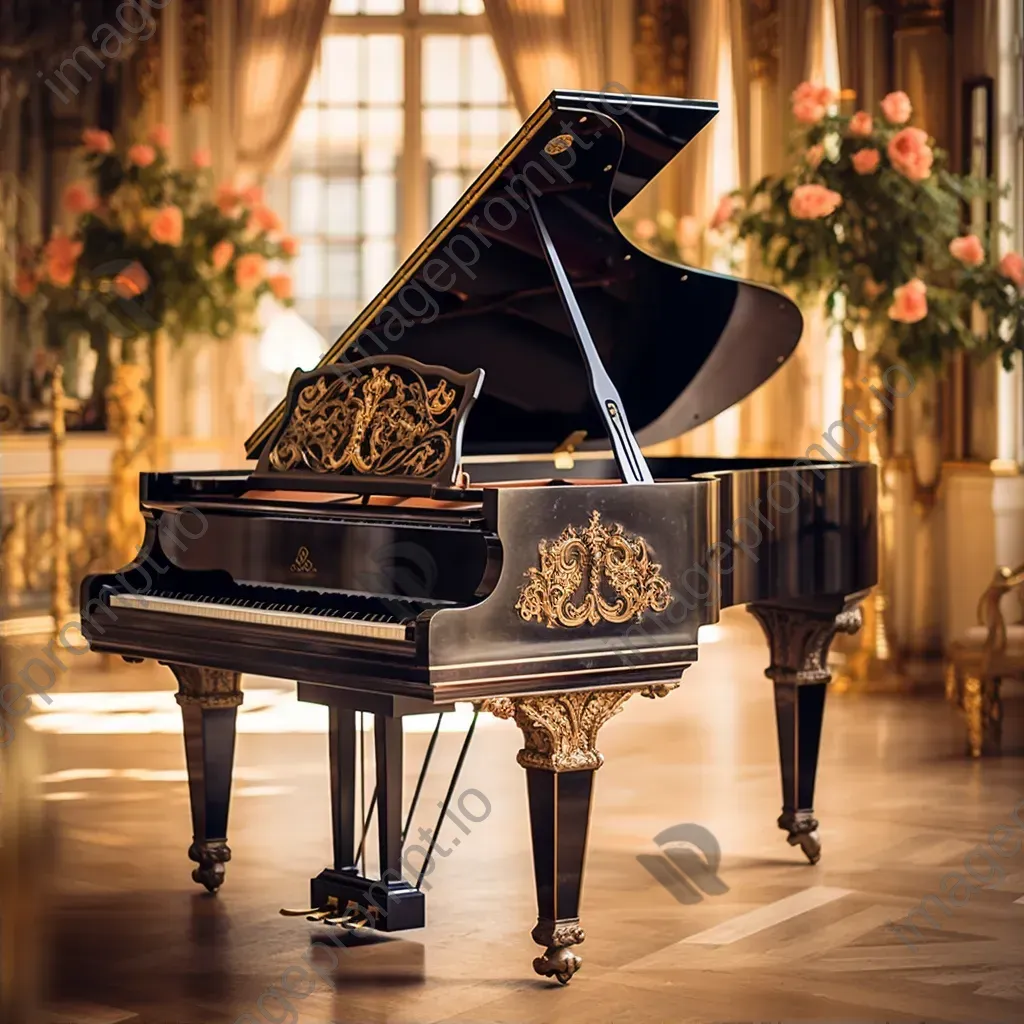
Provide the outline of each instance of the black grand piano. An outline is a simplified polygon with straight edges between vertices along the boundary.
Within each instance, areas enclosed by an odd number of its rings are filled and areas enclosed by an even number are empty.
[[[698,656],[698,631],[728,605],[744,603],[762,624],[770,645],[783,785],[782,829],[813,863],[820,854],[813,794],[832,637],[858,627],[857,603],[876,580],[876,475],[872,466],[809,460],[646,459],[641,449],[708,421],[764,383],[795,349],[802,319],[794,304],[773,289],[660,260],[629,244],[612,218],[711,120],[718,108],[710,102],[604,93],[553,92],[314,369],[293,374],[286,399],[246,442],[255,467],[235,473],[144,473],[140,492],[147,537],[138,558],[118,574],[89,576],[82,585],[83,630],[95,650],[164,662],[178,678],[192,807],[194,879],[213,891],[223,882],[236,714],[243,672],[298,679],[298,698],[329,706],[334,862],[311,881],[311,921],[400,931],[424,923],[422,882],[403,873],[402,716],[451,709],[458,700],[513,721],[522,729],[539,912],[532,938],[546,950],[533,964],[539,973],[566,983],[579,967],[579,901],[600,727],[633,696],[664,697]],[[373,715],[378,871],[367,871],[364,846],[370,821],[356,801],[357,715]]]

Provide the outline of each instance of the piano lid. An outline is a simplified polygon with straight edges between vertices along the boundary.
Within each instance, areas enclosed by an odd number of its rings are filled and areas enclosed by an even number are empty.
[[[480,366],[486,372],[484,385],[466,429],[463,450],[466,455],[551,453],[573,434],[586,433],[584,448],[608,448],[604,421],[591,397],[586,367],[541,247],[526,192],[532,194],[566,270],[602,361],[618,389],[638,441],[645,446],[676,436],[705,422],[751,393],[774,373],[795,348],[802,330],[802,315],[789,299],[771,288],[672,263],[635,248],[620,232],[612,219],[718,113],[716,102],[608,93],[553,92],[322,359],[321,365],[394,353],[467,373]],[[255,459],[282,416],[282,402],[246,442],[247,456]]]

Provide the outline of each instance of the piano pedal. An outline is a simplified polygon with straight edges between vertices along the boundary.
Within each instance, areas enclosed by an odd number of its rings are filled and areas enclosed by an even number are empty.
[[[349,900],[343,913],[332,915],[323,919],[322,923],[333,926],[341,926],[353,931],[368,925],[370,919],[375,917],[375,908],[362,908],[354,901]]]
[[[309,921],[319,920],[328,916],[337,914],[339,909],[338,899],[334,897],[328,897],[327,903],[323,906],[306,909],[294,909],[282,908],[279,912],[280,916],[293,917],[306,917]]]

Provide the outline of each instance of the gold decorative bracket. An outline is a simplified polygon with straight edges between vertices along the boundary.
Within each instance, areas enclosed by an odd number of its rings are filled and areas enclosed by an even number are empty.
[[[254,479],[276,488],[416,493],[432,487],[450,488],[458,484],[461,474],[461,441],[466,418],[481,389],[484,376],[482,368],[465,375],[440,366],[429,366],[404,357],[388,356],[330,365],[310,372],[296,371],[291,379],[284,420],[262,454]]]
[[[524,734],[524,746],[517,755],[518,763],[525,768],[535,768],[558,773],[601,768],[604,758],[596,747],[598,730],[611,718],[620,712],[628,699],[635,693],[651,698],[666,696],[678,683],[623,689],[569,691],[561,694],[486,699],[479,708],[500,718],[514,720]]]
[[[587,527],[579,528],[569,525],[555,541],[541,541],[538,546],[540,566],[529,568],[515,607],[524,621],[537,621],[549,627],[574,628],[585,624],[596,625],[601,622],[624,623],[632,619],[639,621],[646,610],[660,612],[669,608],[671,589],[643,538],[628,535],[620,524],[606,526],[597,511],[592,511]]]
[[[238,671],[178,664],[170,664],[169,667],[178,681],[179,690],[175,698],[180,706],[195,705],[207,710],[213,709],[237,707],[243,703],[243,695],[240,686],[240,675]]]

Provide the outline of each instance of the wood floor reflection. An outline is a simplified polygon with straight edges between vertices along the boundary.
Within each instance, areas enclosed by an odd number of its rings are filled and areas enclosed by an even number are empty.
[[[515,763],[519,734],[508,722],[481,725],[458,784],[484,793],[492,811],[454,846],[453,825],[441,829],[442,855],[427,878],[428,928],[394,937],[358,934],[341,950],[311,950],[312,926],[277,916],[278,907],[304,904],[309,882],[329,858],[326,740],[315,722],[270,681],[247,681],[262,694],[239,736],[230,838],[234,853],[221,894],[210,898],[189,880],[187,795],[181,737],[170,730],[146,733],[137,718],[174,711],[169,674],[150,668],[72,674],[53,690],[54,706],[77,708],[60,731],[44,731],[47,797],[59,823],[58,906],[52,921],[52,1021],[137,1024],[528,1022],[902,1021],[999,1022],[1024,1019],[1024,852],[971,860],[998,878],[931,925],[920,920],[913,950],[893,927],[981,847],[1024,799],[1020,695],[1009,690],[1005,757],[973,764],[962,757],[963,730],[941,700],[832,696],[816,802],[822,824],[823,860],[812,868],[775,827],[780,801],[770,683],[762,677],[766,655],[759,631],[741,615],[731,615],[676,693],[661,702],[634,700],[600,735],[607,764],[599,771],[583,907],[583,969],[565,990],[532,975],[534,904],[523,772]],[[413,828],[432,827],[461,736],[442,733]],[[105,735],[82,709],[84,695],[97,692],[144,693],[167,690],[165,710],[103,710]],[[690,844],[660,848],[653,838],[676,824],[722,851],[717,871]],[[430,734],[407,735],[410,786]],[[284,978],[295,994],[272,993]]]

